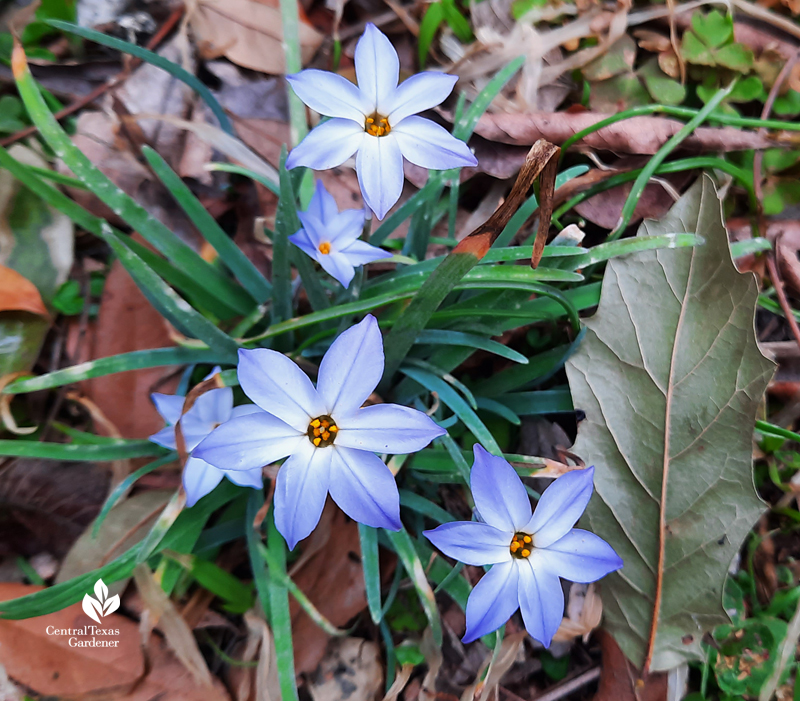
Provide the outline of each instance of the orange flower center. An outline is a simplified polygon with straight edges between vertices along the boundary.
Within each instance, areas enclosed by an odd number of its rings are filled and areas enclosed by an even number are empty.
[[[369,135],[380,137],[388,134],[391,130],[387,117],[380,115],[377,112],[366,118],[365,126],[365,130]]]
[[[529,534],[521,533],[516,533],[511,542],[509,548],[512,556],[518,559],[523,559],[529,557],[533,548],[532,543],[532,538]]]
[[[325,255],[329,254],[331,250],[331,244],[327,242],[322,242],[324,243],[319,244],[318,248],[319,252]]]
[[[307,432],[307,436],[314,446],[320,448],[328,447],[334,443],[338,430],[339,430],[333,419],[327,415],[322,415],[312,420],[309,424]]]

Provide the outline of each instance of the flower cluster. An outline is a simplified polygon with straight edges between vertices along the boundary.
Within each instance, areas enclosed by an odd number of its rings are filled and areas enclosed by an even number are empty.
[[[404,181],[403,158],[420,167],[439,170],[478,165],[477,161],[465,143],[455,138],[439,125],[416,114],[441,104],[453,90],[458,77],[431,71],[417,74],[399,84],[399,58],[389,39],[370,22],[357,45],[354,58],[358,87],[338,74],[309,68],[287,78],[294,91],[305,104],[318,113],[332,118],[313,129],[290,153],[286,163],[287,168],[302,166],[323,170],[339,166],[355,154],[357,174],[364,201],[381,220],[400,197]]]
[[[523,484],[512,465],[475,445],[475,458],[470,478],[472,493],[480,521],[447,523],[424,533],[435,546],[447,555],[468,565],[493,566],[475,587],[469,597],[466,610],[467,628],[463,642],[470,642],[499,628],[520,608],[527,632],[547,648],[561,622],[564,606],[564,598],[559,578],[582,583],[592,582],[622,567],[622,561],[610,546],[596,535],[573,527],[587,506],[593,490],[593,468],[570,472],[556,479],[544,492],[534,512]]]

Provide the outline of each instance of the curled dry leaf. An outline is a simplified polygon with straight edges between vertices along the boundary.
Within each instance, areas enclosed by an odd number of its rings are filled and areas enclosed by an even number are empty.
[[[602,601],[593,584],[586,585],[573,584],[570,589],[568,608],[568,616],[563,618],[562,622],[553,638],[553,642],[566,642],[580,636],[586,641],[589,635],[600,625],[603,610]]]
[[[596,112],[560,113],[535,112],[524,114],[485,114],[479,121],[474,132],[487,139],[507,144],[530,145],[542,138],[559,145],[576,133],[595,124],[611,115]],[[622,121],[605,127],[587,136],[579,144],[596,150],[610,150],[618,153],[652,155],[683,127],[683,122],[661,117],[641,116]],[[684,148],[696,151],[720,151],[724,152],[771,148],[792,144],[795,138],[791,133],[779,132],[764,135],[730,127],[700,127],[682,143]]]
[[[202,54],[207,58],[224,56],[237,65],[266,73],[282,74],[286,69],[282,44],[283,36],[281,14],[278,0],[191,0],[187,11],[191,28],[194,32]],[[304,63],[309,61],[322,43],[323,37],[311,25],[300,8],[302,14],[299,29],[301,54]]]

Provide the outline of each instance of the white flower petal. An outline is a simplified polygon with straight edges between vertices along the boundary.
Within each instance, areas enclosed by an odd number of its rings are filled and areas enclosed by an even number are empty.
[[[378,260],[392,257],[392,254],[380,248],[371,245],[363,241],[357,240],[349,244],[342,252],[353,266],[363,265]]]
[[[497,528],[512,534],[521,530],[531,518],[531,508],[528,494],[515,470],[505,459],[492,455],[477,443],[474,447],[474,462],[470,477],[471,489],[477,510],[484,521]]]
[[[279,469],[276,481],[274,499],[276,527],[285,539],[290,550],[301,540],[308,536],[316,526],[322,513],[328,492],[330,465],[333,452],[332,448],[317,449],[308,440],[304,440],[286,462]]]
[[[519,577],[519,567],[514,560],[494,565],[483,577],[473,589],[469,596],[466,608],[466,617],[467,629],[462,641],[468,643],[496,630],[507,622],[519,607],[517,593]]]
[[[267,412],[259,412],[233,418],[217,428],[193,450],[193,456],[201,459],[221,469],[230,470],[251,470],[270,464],[291,454],[299,444],[305,442],[310,444],[305,433],[297,430]]]
[[[289,169],[299,166],[303,166],[318,170],[326,170],[341,165],[358,150],[366,136],[364,125],[348,119],[334,118],[315,127],[289,154],[285,165]]]
[[[432,108],[438,105],[446,99],[452,91],[458,79],[458,76],[432,71],[426,71],[412,76],[402,82],[392,96],[388,104],[386,113],[390,126],[394,127],[407,117]]]
[[[518,592],[519,604],[526,629],[532,637],[548,648],[562,620],[564,611],[564,600],[563,591],[558,576],[544,568],[536,567],[532,558],[517,560],[520,564]]]
[[[392,133],[386,136],[378,137],[365,134],[356,158],[356,166],[359,183],[365,203],[375,214],[378,219],[383,219],[387,213],[398,200],[402,192],[404,177],[402,155],[397,141]]]
[[[233,390],[229,387],[212,389],[199,396],[192,407],[183,418],[184,423],[189,416],[196,417],[199,421],[207,423],[222,423],[230,418],[230,413],[233,406]]]
[[[325,413],[325,407],[308,377],[294,362],[281,353],[267,349],[242,350],[239,353],[238,375],[241,386],[247,396],[264,410],[272,414],[302,433],[307,431],[309,420]]]
[[[529,522],[525,527],[525,531],[535,535],[534,544],[537,548],[546,548],[566,535],[582,515],[593,493],[593,481],[594,467],[572,471],[557,478],[543,493]]]
[[[368,116],[374,111],[385,116],[398,83],[399,75],[399,61],[397,53],[388,38],[372,23],[368,23],[362,36],[357,43],[354,57],[356,74],[359,88],[366,98],[369,111],[364,113]]]
[[[174,425],[180,418],[185,398],[183,396],[160,394],[162,393],[152,393],[151,398],[158,412],[167,423]]]
[[[323,115],[333,117],[346,119],[364,123],[364,118],[371,113],[372,104],[365,94],[355,85],[342,76],[331,72],[314,69],[307,69],[293,75],[287,76],[287,80],[298,97],[313,110]]]
[[[261,408],[254,404],[245,404],[233,408],[231,411],[231,415],[230,418],[236,418],[242,416],[265,413]]]
[[[379,404],[362,408],[337,420],[338,431],[336,439],[337,445],[379,453],[404,454],[420,450],[428,445],[433,439],[447,432],[436,424],[427,414],[411,408],[393,404]]]
[[[311,239],[305,229],[301,229],[295,234],[288,237],[289,241],[314,260],[318,260],[320,255],[321,255],[317,247]]]
[[[455,522],[443,524],[432,530],[422,531],[424,535],[433,543],[435,547],[449,557],[470,565],[480,566],[510,561],[512,557],[510,551],[510,535],[485,523],[473,522]]]
[[[327,227],[323,223],[316,215],[308,211],[304,212],[300,211],[298,217],[303,227],[300,231],[304,231],[310,243],[315,247],[324,241],[328,241]]]
[[[347,288],[355,275],[355,270],[345,255],[339,252],[332,252],[328,254],[320,254],[314,256],[324,270],[341,284],[345,288]]]
[[[378,384],[383,374],[384,364],[383,341],[375,316],[367,315],[360,323],[344,331],[333,343],[321,361],[317,386],[317,390],[327,410],[325,413],[333,417],[337,423],[349,417],[363,404]]]
[[[369,526],[398,530],[402,528],[399,510],[399,494],[394,477],[388,467],[373,453],[334,446],[329,483],[331,497],[346,514],[358,522]]]
[[[393,128],[391,134],[395,136],[402,154],[407,160],[416,165],[425,168],[440,170],[477,165],[477,160],[466,144],[453,136],[442,127],[431,120],[416,116],[409,116]]]
[[[191,508],[204,496],[208,494],[217,486],[224,476],[222,471],[204,461],[191,456],[187,461],[182,474],[182,482],[187,496],[186,505]]]

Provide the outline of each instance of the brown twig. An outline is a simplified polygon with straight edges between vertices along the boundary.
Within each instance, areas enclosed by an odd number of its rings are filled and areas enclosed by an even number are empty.
[[[599,678],[602,670],[599,666],[588,670],[580,675],[569,681],[560,684],[541,695],[534,697],[534,701],[558,701]]]
[[[104,84],[99,86],[86,95],[60,110],[54,115],[57,120],[63,119],[95,101],[109,90],[117,86],[122,82],[142,63],[142,59],[134,58],[130,63],[129,67],[125,69]],[[172,30],[181,18],[185,9],[182,5],[175,9],[146,45],[147,50],[154,50]],[[6,147],[37,132],[38,128],[34,124],[11,135],[0,141],[0,146]]]
[[[800,329],[788,300],[783,286],[783,282],[779,274],[773,253],[769,253],[766,259],[768,274],[771,280],[777,295],[780,306],[789,325],[791,331],[799,347],[800,347]]]

